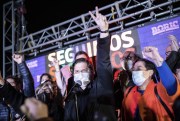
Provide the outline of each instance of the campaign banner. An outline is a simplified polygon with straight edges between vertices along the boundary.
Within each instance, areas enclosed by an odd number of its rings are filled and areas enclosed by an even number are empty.
[[[138,32],[139,38],[141,49],[142,49],[146,46],[153,46],[157,47],[161,56],[165,59],[166,57],[165,53],[167,48],[171,41],[168,38],[169,35],[174,35],[177,39],[179,44],[180,42],[180,17],[175,17],[177,18],[174,18],[160,22],[157,22],[153,24],[139,28],[138,27]]]
[[[136,29],[131,29],[133,30],[127,30],[123,32],[112,33],[111,38],[110,53],[111,63],[114,69],[115,68],[120,68],[121,66],[120,62],[120,58],[122,58],[123,52],[132,47],[135,47],[138,54],[139,53],[141,52],[139,44],[138,31],[137,33]],[[65,48],[51,53],[46,56],[47,62],[47,68],[49,68],[50,72],[52,71],[51,66],[51,62],[55,57],[58,61],[59,59],[59,65],[63,66],[64,65],[71,64],[74,60],[75,53],[76,53],[81,50],[87,52],[87,53],[91,58],[93,63],[95,64],[95,60],[93,58],[96,56],[97,52],[97,38],[76,44],[68,48]]]
[[[42,57],[39,57],[29,60],[26,61],[26,63],[33,77],[34,81],[34,87],[37,88],[35,87],[39,86],[40,81],[40,77],[43,73],[47,72],[46,68],[45,64],[46,66],[46,63],[45,56],[40,56]]]
[[[169,45],[170,41],[168,38],[169,35],[174,35],[177,39],[180,45],[180,30],[179,26],[180,21],[180,17],[175,17],[177,18],[173,18],[166,20],[152,23],[152,24],[137,28],[133,28],[126,30],[113,33],[111,33],[110,57],[111,61],[112,67],[116,69],[120,69],[122,67],[121,64],[121,59],[125,51],[131,50],[131,48],[135,49],[135,52],[141,56],[142,52],[142,49],[146,46],[154,46],[158,48],[161,56],[164,58],[166,57],[165,52],[167,46]],[[55,58],[60,61],[59,62],[60,67],[67,65],[71,66],[74,60],[75,53],[76,53],[81,50],[87,52],[87,53],[91,59],[91,60],[95,67],[95,58],[97,54],[97,38],[93,39],[84,41],[84,42],[79,43],[72,45],[69,47],[62,48],[60,49],[43,56],[32,59],[27,61],[27,64],[32,74],[35,81],[35,87],[40,84],[39,83],[40,75],[44,73],[49,73],[53,78],[54,81],[55,79],[55,73],[54,75],[55,70],[51,63],[54,57]]]

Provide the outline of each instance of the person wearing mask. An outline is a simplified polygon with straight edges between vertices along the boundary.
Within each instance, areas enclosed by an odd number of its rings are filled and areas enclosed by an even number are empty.
[[[170,121],[174,120],[174,114],[172,109],[171,100],[170,101],[171,97],[172,96],[176,93],[177,89],[177,81],[174,76],[172,72],[169,68],[166,63],[163,59],[159,54],[158,49],[154,47],[145,47],[143,51],[143,53],[147,58],[151,59],[151,61],[144,59],[140,59],[135,62],[132,69],[132,77],[133,81],[136,86],[128,88],[125,93],[124,96],[122,112],[121,116],[123,121],[129,121],[133,120],[137,121],[141,120],[142,121]],[[158,72],[161,80],[156,83],[153,81],[153,77],[156,73],[156,68]]]
[[[119,79],[122,91],[124,93],[128,87],[133,86],[134,86],[134,84],[132,80],[132,70],[133,64],[140,58],[137,54],[136,55],[134,51],[125,51],[125,53],[123,54],[124,70],[123,69],[119,75]]]
[[[73,85],[73,79],[71,71],[69,65],[66,65],[60,69],[59,62],[59,61],[54,58],[52,62],[52,64],[55,68],[55,72],[56,82],[58,86],[58,87],[61,91],[61,93],[63,97],[67,96],[67,94],[72,87]],[[74,60],[76,60],[80,58],[83,58],[89,61],[90,61],[90,59],[87,53],[83,51],[78,51],[75,55]]]
[[[93,65],[86,59],[82,58],[76,59],[72,66],[73,86],[70,90],[65,98],[64,115],[64,120],[67,121],[96,121],[100,120],[107,121],[116,121],[114,105],[113,88],[113,82],[112,69],[110,61],[110,38],[108,30],[109,25],[108,24],[105,16],[101,15],[98,11],[98,9],[96,6],[96,17],[90,12],[91,16],[100,28],[100,38],[98,39],[97,50],[97,54],[96,67],[97,75],[98,76],[94,77],[94,72]]]

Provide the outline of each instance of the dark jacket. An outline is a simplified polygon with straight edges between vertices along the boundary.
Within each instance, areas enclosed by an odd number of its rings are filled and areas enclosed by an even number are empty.
[[[98,41],[97,48],[97,53],[96,68],[97,74],[96,78],[92,81],[91,82],[84,91],[80,88],[79,89],[77,93],[77,98],[79,117],[79,121],[102,121],[102,119],[104,119],[103,121],[114,121],[116,120],[114,107],[113,86],[112,67],[111,68],[110,55],[109,57],[110,51],[110,36],[106,37],[108,38],[99,39]],[[65,116],[64,114],[65,121],[77,121],[75,104],[75,100],[74,96],[73,91],[72,92],[68,98],[65,103]]]
[[[19,116],[15,114],[17,114],[11,106],[7,105],[7,103],[5,103],[5,102],[2,98],[0,101],[0,121],[10,121],[10,117],[13,121],[16,120],[17,117],[15,116]]]
[[[23,105],[26,98],[26,96],[25,96],[21,93],[17,92],[10,84],[6,84],[1,88],[0,89],[0,95],[2,95],[5,99],[6,102],[10,102],[9,103],[14,109],[17,113],[22,114],[20,110],[20,105],[21,107],[22,103]],[[51,105],[48,106],[49,112],[49,116],[52,117],[53,120],[56,121],[62,121],[63,117],[61,116],[63,115],[62,112],[63,114],[62,108],[60,104],[60,100],[59,103],[57,100],[53,100],[53,103],[52,101]]]
[[[23,83],[23,92],[26,97],[33,97],[35,95],[34,90],[34,82],[31,74],[25,62],[20,63],[22,64],[18,64],[18,68],[22,77]],[[12,119],[13,121],[17,119],[18,117],[19,119],[19,115],[12,107],[12,106],[7,104],[3,98],[1,98],[0,101],[0,121],[10,121]]]
[[[167,56],[166,62],[170,68],[173,72],[174,73],[175,73],[177,68],[180,68],[180,49],[176,52],[177,51],[172,51],[168,57]]]
[[[34,97],[35,95],[34,85],[34,81],[32,76],[25,62],[21,62],[23,63],[18,64],[18,68],[22,77],[23,83],[23,92],[26,97]]]

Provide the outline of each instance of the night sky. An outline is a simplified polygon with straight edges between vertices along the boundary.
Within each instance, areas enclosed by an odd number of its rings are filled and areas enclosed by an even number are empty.
[[[25,16],[25,17],[27,24],[27,31],[29,34],[40,30],[59,23],[70,19],[78,16],[82,14],[86,13],[90,10],[94,10],[95,6],[102,7],[114,2],[116,1],[114,0],[50,0],[23,0],[25,1],[25,5],[27,12]],[[0,17],[1,15],[0,21],[1,25],[0,34],[1,47],[2,45],[2,40],[3,42],[2,35],[3,26],[2,28],[2,22],[3,16],[2,18],[3,10],[2,8],[3,4],[11,0],[0,0]],[[1,59],[1,63],[0,67],[2,67],[2,61]],[[1,51],[1,56],[2,54],[2,49],[0,49]]]

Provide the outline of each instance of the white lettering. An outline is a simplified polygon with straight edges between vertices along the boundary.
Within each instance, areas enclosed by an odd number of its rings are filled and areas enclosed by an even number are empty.
[[[134,44],[134,39],[132,37],[128,37],[127,35],[131,35],[132,33],[132,31],[125,31],[127,32],[123,32],[121,35],[122,40],[125,41],[130,42],[127,44],[123,44],[122,47],[124,48],[128,48],[133,46]]]
[[[174,21],[160,25],[156,26],[157,27],[153,27],[151,28],[152,32],[152,35],[156,35],[164,32],[173,30],[178,29],[179,29],[179,25],[177,20]]]
[[[94,51],[93,52],[95,57],[97,54],[97,40],[96,40],[94,41],[93,42],[93,49]]]
[[[51,61],[53,61],[53,58],[56,58],[52,56],[56,56],[56,53],[54,51],[52,54],[51,52],[48,56],[48,60]],[[51,64],[48,64],[48,67],[51,67]]]
[[[87,48],[88,56],[91,57],[92,57],[92,53],[91,44],[89,41],[87,44]]]
[[[121,47],[121,41],[120,36],[116,34],[117,35],[112,35],[111,38],[111,43],[110,47],[111,51],[116,51],[120,49]],[[116,45],[113,44],[116,43]]]
[[[34,61],[28,62],[27,64],[28,68],[33,68],[38,66],[38,61],[36,60]]]
[[[65,64],[64,55],[64,50],[61,50],[57,52],[57,60],[59,60],[59,65],[61,65]]]
[[[72,52],[73,50],[73,48],[67,48],[65,51],[65,58],[68,63],[73,62],[74,58],[74,53]]]

